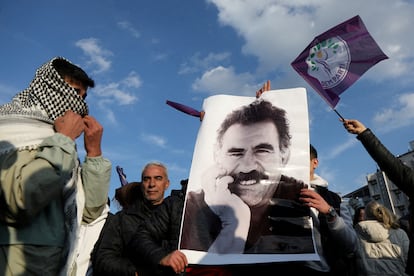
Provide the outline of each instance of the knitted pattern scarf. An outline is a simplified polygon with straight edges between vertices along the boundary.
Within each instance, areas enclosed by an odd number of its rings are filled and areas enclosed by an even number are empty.
[[[88,114],[88,108],[86,102],[78,94],[75,89],[68,85],[54,68],[52,64],[55,59],[62,59],[67,60],[61,57],[54,58],[37,69],[35,76],[28,88],[22,91],[15,96],[10,103],[0,106],[0,116],[13,117],[27,117],[42,120],[52,124],[55,119],[63,115],[67,110],[71,110],[80,115],[84,116]]]
[[[34,78],[28,88],[15,95],[10,103],[0,106],[0,130],[2,130],[0,136],[0,154],[7,153],[11,148],[22,149],[35,149],[44,138],[53,135],[53,124],[55,119],[63,115],[67,110],[71,110],[82,116],[88,115],[88,108],[86,103],[81,96],[79,96],[75,89],[68,85],[58,73],[53,66],[53,61],[57,59],[61,59],[69,61],[61,57],[56,57],[43,65],[37,70]],[[50,125],[51,131],[43,132],[41,130],[48,127],[46,126],[35,129],[43,124],[45,122]]]

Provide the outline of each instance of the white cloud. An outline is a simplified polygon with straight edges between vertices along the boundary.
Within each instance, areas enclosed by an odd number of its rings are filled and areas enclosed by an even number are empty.
[[[138,99],[137,97],[129,92],[126,91],[123,86],[122,83],[117,83],[113,82],[105,85],[97,85],[94,89],[94,95],[96,95],[101,100],[105,100],[109,99],[112,101],[108,102],[105,101],[105,103],[110,103],[112,104],[114,100],[116,104],[121,105],[129,105],[135,103]]]
[[[167,142],[165,138],[162,137],[157,135],[151,134],[146,133],[141,135],[141,139],[144,141],[157,146],[160,147],[164,148],[165,147]]]
[[[103,48],[99,45],[99,40],[95,38],[87,38],[76,41],[75,45],[83,50],[84,54],[89,58],[88,64],[89,64],[98,68],[94,70],[94,73],[100,73],[109,70],[111,66],[111,61],[107,58],[113,54],[110,51]]]
[[[352,147],[358,142],[356,138],[353,136],[343,143],[336,146],[332,149],[326,154],[324,156],[322,159],[326,161],[329,160],[334,159],[341,155],[342,154],[347,150]]]
[[[130,22],[126,21],[122,21],[117,23],[117,25],[123,30],[125,30],[129,32],[133,37],[138,38],[141,36],[139,31],[132,26]]]
[[[378,80],[407,76],[407,80],[413,80],[409,77],[414,68],[414,63],[411,62],[414,57],[414,36],[410,35],[414,21],[414,3],[410,1],[397,0],[393,1],[385,0],[368,0],[362,1],[356,0],[342,1],[320,0],[265,0],[261,1],[253,0],[238,1],[236,6],[233,1],[225,0],[207,0],[217,7],[219,22],[223,25],[232,27],[245,41],[242,50],[246,55],[252,55],[258,57],[260,70],[269,71],[276,70],[293,74],[292,69],[288,66],[315,37],[332,27],[356,15],[360,15],[368,30],[384,52],[391,58],[372,69],[375,74],[366,74],[370,78]]]
[[[403,95],[398,96],[397,101],[392,107],[383,110],[379,112],[375,115],[373,119],[374,123],[382,133],[387,132],[403,127],[413,124],[414,118],[414,93],[401,94]]]
[[[234,68],[231,67],[227,68],[220,66],[210,70],[206,72],[199,78],[194,81],[192,88],[196,91],[200,91],[207,92],[211,94],[227,94],[248,95],[252,95],[252,91],[254,91],[261,85],[248,85],[253,82],[253,76],[248,73],[237,74],[234,72]]]
[[[141,87],[142,83],[140,76],[134,71],[131,71],[128,76],[121,82],[127,87],[137,88]]]
[[[206,56],[201,58],[201,54],[198,52],[191,57],[189,62],[186,62],[180,65],[179,75],[180,74],[185,74],[194,73],[207,70],[222,64],[227,61],[228,62],[231,55],[229,52],[215,53],[210,53]]]

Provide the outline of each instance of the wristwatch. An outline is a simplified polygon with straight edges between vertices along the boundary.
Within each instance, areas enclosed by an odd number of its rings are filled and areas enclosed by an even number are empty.
[[[329,209],[327,214],[326,215],[327,219],[331,221],[335,219],[337,215],[337,213],[334,207],[331,206]]]

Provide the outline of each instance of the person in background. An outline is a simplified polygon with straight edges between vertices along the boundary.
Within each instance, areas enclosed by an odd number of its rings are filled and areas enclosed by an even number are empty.
[[[355,228],[359,238],[357,254],[358,275],[393,275],[397,276],[406,275],[405,272],[407,261],[409,245],[409,239],[404,230],[399,227],[398,221],[394,214],[388,208],[374,200],[368,203],[365,208],[365,220],[358,222]]]
[[[154,211],[151,217],[147,219],[137,227],[133,237],[128,245],[134,262],[137,266],[141,263],[147,263],[147,270],[143,273],[138,275],[159,276],[166,276],[184,273],[188,264],[187,258],[182,252],[177,249],[180,230],[182,213],[184,201],[184,193],[172,193],[156,211]]]
[[[413,205],[414,196],[414,170],[406,165],[399,159],[392,154],[381,142],[372,131],[359,121],[352,119],[340,119],[344,127],[349,133],[357,135],[356,137],[362,144],[372,158],[385,173],[390,180],[409,197],[410,203],[409,211],[410,219],[410,225],[412,225],[414,212],[413,214],[414,204]],[[407,265],[406,269],[406,273],[410,275],[414,275],[414,243],[410,243]],[[412,228],[409,237],[412,240],[413,235]]]
[[[355,212],[353,218],[353,224],[354,226],[361,221],[363,221],[365,218],[365,206],[358,206],[355,210]]]
[[[28,87],[13,98],[11,102],[0,106],[0,275],[48,275],[69,274],[70,265],[74,259],[74,248],[81,223],[87,224],[99,217],[106,206],[111,172],[111,162],[102,156],[101,144],[103,128],[96,119],[88,114],[88,106],[85,101],[88,87],[94,87],[94,81],[79,67],[62,57],[55,57],[37,69],[35,76]],[[82,133],[86,156],[82,166],[78,158],[76,140]]]
[[[310,144],[310,184],[312,189],[302,190],[301,194],[305,203],[309,201],[318,213],[318,218],[313,220],[318,222],[314,228],[316,237],[319,235],[321,236],[315,240],[320,240],[321,244],[317,244],[321,262],[307,262],[304,264],[318,271],[329,271],[329,275],[346,275],[353,276],[353,259],[356,248],[356,235],[353,228],[350,214],[346,213],[347,209],[341,208],[341,199],[339,195],[333,192],[328,189],[328,182],[315,172],[319,164],[318,154],[316,148]]]
[[[94,275],[126,275],[152,275],[152,266],[150,269],[145,263],[140,260],[136,263],[131,260],[136,256],[130,252],[127,246],[134,234],[136,229],[146,218],[152,217],[153,212],[164,204],[165,192],[170,184],[168,173],[166,166],[158,162],[150,162],[143,168],[141,176],[141,183],[128,183],[117,191],[118,201],[121,205],[123,209],[115,214],[110,220],[107,220],[101,232],[99,240],[95,245],[92,256],[93,271]]]
[[[349,216],[342,216],[341,211],[341,198],[335,193],[329,190],[327,181],[315,173],[315,171],[319,164],[318,155],[316,149],[310,144],[310,184],[311,188],[305,187],[300,191],[300,199],[303,204],[313,208],[311,214],[313,221],[313,225],[315,244],[321,261],[287,262],[248,265],[242,265],[232,266],[233,276],[246,275],[257,273],[257,275],[265,275],[269,272],[273,272],[282,275],[308,275],[306,276],[329,275],[339,276],[341,275],[354,276],[354,262],[353,255],[356,251],[357,247],[357,236],[352,226],[352,222]]]

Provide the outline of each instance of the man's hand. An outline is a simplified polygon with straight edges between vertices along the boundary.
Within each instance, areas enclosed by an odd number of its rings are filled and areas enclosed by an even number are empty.
[[[342,121],[345,128],[349,133],[356,134],[358,135],[359,134],[366,130],[366,128],[362,123],[357,120],[353,120],[343,119],[345,120],[340,120]]]
[[[90,116],[86,116],[83,118],[84,126],[84,143],[86,152],[88,157],[94,157],[102,155],[101,147],[101,143],[103,132],[103,128],[98,121],[94,118]]]
[[[260,89],[256,91],[256,98],[258,98],[265,92],[270,90],[271,89],[270,84],[270,80],[268,80]]]
[[[204,191],[205,201],[209,208],[221,219],[222,228],[218,236],[214,242],[210,247],[208,251],[218,253],[243,253],[245,244],[247,237],[250,224],[251,215],[249,206],[240,198],[236,195],[231,193],[228,187],[229,184],[235,180],[230,176],[226,175],[225,171],[216,167],[212,167],[203,175],[202,186]]]
[[[301,188],[299,200],[306,204],[307,206],[312,207],[318,210],[320,213],[325,215],[328,214],[329,210],[331,206],[315,191],[307,188],[303,188],[302,190]]]
[[[54,125],[55,131],[69,137],[73,140],[74,140],[80,136],[84,130],[84,123],[82,117],[78,114],[72,111],[68,110],[64,115],[58,118],[54,121]]]
[[[203,190],[205,195],[205,201],[212,211],[222,219],[222,221],[225,220],[229,222],[232,220],[237,220],[237,218],[233,218],[235,214],[235,210],[245,210],[249,216],[250,214],[250,210],[246,203],[242,202],[244,201],[236,195],[231,193],[228,187],[229,183],[231,183],[235,180],[230,176],[226,175],[225,171],[214,166],[213,166],[203,174],[202,185]]]
[[[171,267],[174,271],[176,274],[184,272],[188,264],[188,262],[186,257],[185,254],[178,250],[175,250],[160,260],[160,265],[165,266]]]

